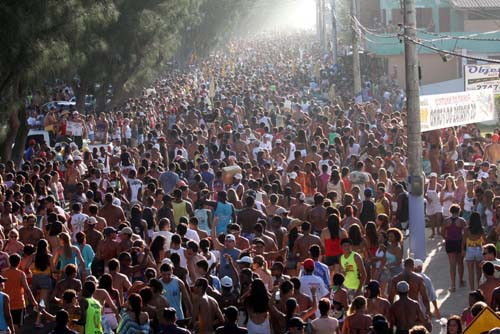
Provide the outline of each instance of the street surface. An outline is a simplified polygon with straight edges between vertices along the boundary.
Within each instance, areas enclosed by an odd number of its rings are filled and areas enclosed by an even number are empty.
[[[444,247],[444,240],[441,238],[429,239],[430,234],[430,229],[426,228],[427,248],[427,258],[424,262],[424,272],[431,278],[438,298],[438,304],[442,319],[454,314],[461,315],[463,309],[467,306],[469,289],[468,287],[460,287],[457,281],[457,287],[455,292],[451,294],[448,290],[450,286],[449,267],[448,259]],[[433,317],[433,334],[440,334],[440,325]],[[409,239],[405,239],[405,254],[409,255]],[[467,270],[465,267],[464,278],[467,282]]]

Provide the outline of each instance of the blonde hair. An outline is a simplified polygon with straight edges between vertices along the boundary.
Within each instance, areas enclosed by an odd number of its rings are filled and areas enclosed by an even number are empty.
[[[62,232],[58,234],[58,238],[63,241],[64,245],[63,247],[64,249],[64,255],[69,258],[72,256],[72,248],[71,239],[68,233],[64,232]]]

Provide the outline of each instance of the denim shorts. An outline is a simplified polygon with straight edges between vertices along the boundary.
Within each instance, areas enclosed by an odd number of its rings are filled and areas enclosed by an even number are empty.
[[[482,251],[482,247],[467,247],[466,249],[465,260],[468,261],[482,261],[483,259]]]
[[[50,290],[52,287],[52,280],[50,276],[48,275],[43,275],[35,274],[33,275],[32,284],[32,289],[36,291],[41,289]]]

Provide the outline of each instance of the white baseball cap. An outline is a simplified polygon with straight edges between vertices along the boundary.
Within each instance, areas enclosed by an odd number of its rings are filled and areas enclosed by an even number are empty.
[[[241,263],[252,264],[253,262],[252,258],[249,256],[243,256],[242,258],[236,261],[236,262]]]
[[[229,276],[225,276],[221,279],[220,283],[221,281],[221,285],[222,287],[226,287],[228,288],[233,286],[233,282],[232,278],[229,277]]]

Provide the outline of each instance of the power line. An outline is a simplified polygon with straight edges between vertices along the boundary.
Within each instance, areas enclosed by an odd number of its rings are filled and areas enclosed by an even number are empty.
[[[453,51],[441,49],[435,46],[431,46],[423,43],[423,41],[432,43],[435,40],[422,40],[418,41],[409,37],[404,34],[399,34],[396,36],[390,36],[390,39],[396,37],[400,38],[404,38],[414,43],[423,47],[434,51],[442,54],[446,54],[462,58],[491,63],[496,63],[500,64],[500,60],[491,59],[479,57],[470,56],[457,53]],[[352,22],[356,23],[355,28],[358,33],[362,33],[361,28],[365,31],[364,35],[365,39],[372,43],[382,45],[393,45],[396,43],[387,43],[377,42],[370,39],[366,36],[366,31],[371,35],[379,37],[389,37],[389,36],[385,35],[379,35],[371,32],[365,27],[354,17],[352,17]],[[492,31],[487,33],[493,33]],[[442,40],[441,38],[436,40]]]
[[[480,57],[470,56],[457,53],[452,51],[440,49],[434,46],[427,45],[420,41],[418,41],[407,36],[403,34],[402,37],[408,40],[413,43],[440,53],[454,56],[462,58],[468,59],[485,62],[492,63],[500,64],[500,60],[484,58]]]
[[[496,30],[478,33],[474,33],[469,35],[454,36],[427,31],[423,29],[419,30],[428,35],[440,37],[441,38],[431,39],[426,39],[426,41],[432,41],[449,40],[453,39],[460,40],[485,41],[500,41],[500,38],[476,38],[475,36],[485,35],[490,34],[499,33],[500,31],[500,30]]]
[[[351,15],[351,19],[358,27],[371,35],[381,38],[394,38],[399,36],[397,35],[384,35],[376,33],[367,28],[355,17]]]

